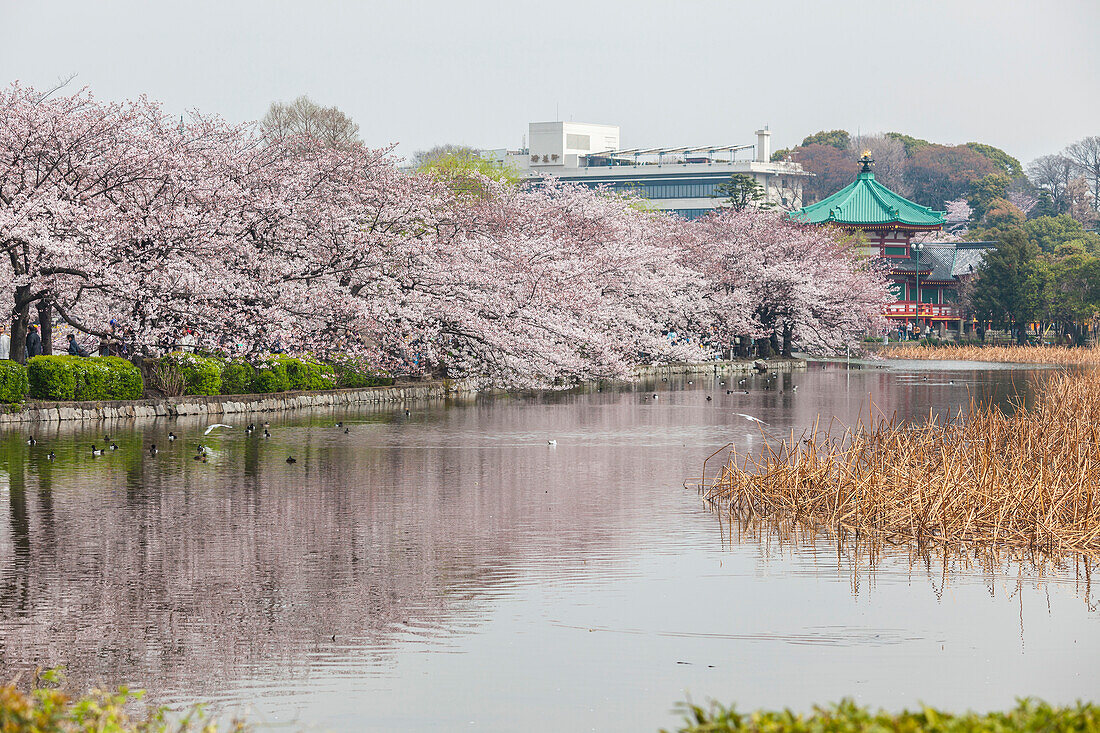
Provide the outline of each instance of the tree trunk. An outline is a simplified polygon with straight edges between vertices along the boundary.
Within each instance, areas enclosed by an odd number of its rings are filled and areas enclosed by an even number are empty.
[[[782,356],[788,358],[793,358],[792,350],[793,326],[789,324],[784,324],[782,334]]]
[[[769,337],[770,349],[772,354],[779,354],[781,350],[779,342],[779,338],[777,333],[773,331]]]
[[[29,303],[16,309],[13,313],[11,333],[10,359],[24,365],[26,361],[25,345],[29,322]],[[29,285],[16,288],[15,297],[17,303],[21,297],[26,296],[29,291]]]
[[[761,338],[756,339],[757,356],[760,358],[768,358],[772,355],[771,344],[771,337]]]
[[[1027,335],[1026,324],[1020,323],[1016,323],[1016,339],[1017,345],[1023,346],[1027,346]]]
[[[37,305],[39,329],[42,342],[42,351],[43,355],[52,355],[52,343],[53,339],[52,330],[52,319],[53,321],[52,306],[48,300],[41,300]]]

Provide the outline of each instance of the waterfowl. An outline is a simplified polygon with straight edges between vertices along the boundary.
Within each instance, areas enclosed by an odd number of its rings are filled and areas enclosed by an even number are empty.
[[[202,452],[194,456],[193,459],[197,461],[203,462],[207,462],[208,458],[206,453]]]
[[[51,461],[55,460],[56,456],[55,455],[51,450],[46,456],[47,460]]]
[[[341,421],[337,421],[339,422],[336,422],[336,427],[343,427],[343,423]]]
[[[255,429],[255,425],[251,423],[249,423],[246,428],[245,431],[246,433],[250,433],[254,431]]]
[[[405,416],[407,417],[411,416],[411,414],[410,410],[406,408],[404,411]]]
[[[110,445],[110,450],[114,451],[118,450],[118,446],[116,444],[112,443]]]
[[[36,440],[33,436],[31,436],[26,440],[26,444],[32,446],[36,445],[37,441]]]
[[[288,456],[286,460],[287,465],[288,464],[293,464],[297,462],[293,457],[289,456]]]
[[[548,446],[556,446],[557,442],[556,439],[552,439],[547,441]]]
[[[177,435],[176,437],[173,432],[169,432],[167,439],[170,441],[174,441],[177,439]]]
[[[106,434],[103,438],[103,440],[105,443],[109,443],[111,442],[111,438],[107,435]]]
[[[218,428],[230,428],[233,426],[225,424],[216,423],[208,426],[204,432],[204,435],[207,435],[215,429]]]
[[[707,396],[706,397],[706,401],[712,401],[712,397],[709,395]]]
[[[91,452],[93,456],[98,456],[104,454],[104,450],[98,448],[93,444],[91,448]]]
[[[350,430],[350,428],[345,428],[344,430],[344,434],[349,434]]]
[[[265,427],[263,435],[265,439],[272,437],[270,433]]]
[[[151,456],[155,456],[159,452],[157,447],[156,444],[151,444],[149,448],[149,452]]]
[[[659,399],[659,395],[657,394],[653,394],[652,398],[655,400],[657,400]]]

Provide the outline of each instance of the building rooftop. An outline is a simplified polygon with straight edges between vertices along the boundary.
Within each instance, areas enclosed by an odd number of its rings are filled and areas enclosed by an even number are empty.
[[[945,221],[945,212],[933,210],[910,201],[877,182],[870,167],[874,160],[865,154],[860,160],[864,166],[853,183],[821,201],[791,213],[791,218],[801,222],[815,224],[830,223],[868,228],[901,228],[917,230],[933,230],[941,228]]]

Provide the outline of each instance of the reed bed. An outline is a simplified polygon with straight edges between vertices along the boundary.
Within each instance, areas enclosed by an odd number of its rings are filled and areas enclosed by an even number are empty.
[[[887,358],[930,360],[978,361],[1002,363],[1024,363],[1068,365],[1100,365],[1100,348],[1068,348],[1056,346],[939,346],[937,347],[917,347],[887,351],[880,354]]]
[[[1100,374],[1090,372],[1081,374],[1058,374],[1038,381],[1034,404],[1025,408],[1019,400],[1006,410],[972,400],[968,410],[946,420],[933,414],[915,424],[872,416],[835,431],[816,424],[812,431],[768,444],[760,454],[742,454],[733,448],[716,480],[701,482],[704,497],[745,526],[759,526],[762,521],[790,536],[793,527],[811,527],[873,543],[914,544],[917,548],[998,549],[1059,555],[1066,553],[1100,555]]]

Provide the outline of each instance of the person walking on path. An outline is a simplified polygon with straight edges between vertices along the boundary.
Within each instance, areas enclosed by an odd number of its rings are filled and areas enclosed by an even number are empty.
[[[28,331],[26,339],[26,354],[28,359],[33,357],[42,355],[42,342],[36,325],[30,325]]]
[[[0,325],[0,360],[5,360],[10,359],[10,338],[6,331],[6,327]]]
[[[82,347],[76,339],[74,333],[68,333],[68,354],[70,355],[82,357],[88,357],[89,353]]]

